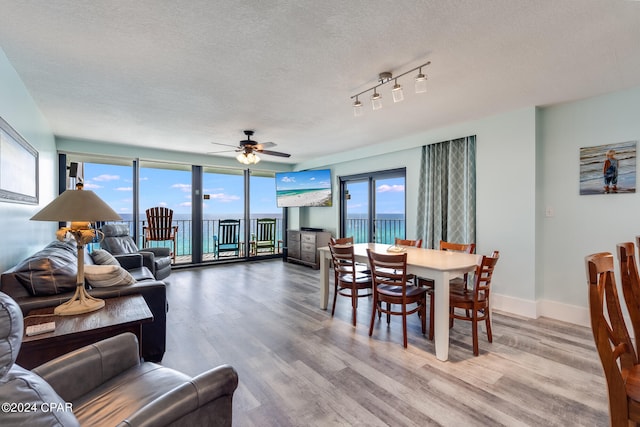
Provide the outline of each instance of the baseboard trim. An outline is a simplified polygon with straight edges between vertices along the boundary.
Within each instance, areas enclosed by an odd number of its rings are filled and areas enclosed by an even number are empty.
[[[530,318],[546,317],[582,326],[590,326],[590,321],[588,308],[576,306],[549,300],[532,301],[514,297],[492,293],[491,298],[492,308],[503,312],[525,317]]]

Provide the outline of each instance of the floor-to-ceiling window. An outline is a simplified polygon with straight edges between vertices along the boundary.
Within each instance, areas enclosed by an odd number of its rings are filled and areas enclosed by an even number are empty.
[[[191,171],[190,166],[177,164],[150,162],[141,161],[139,172],[139,216],[141,223],[140,232],[142,233],[146,224],[146,210],[153,207],[167,207],[173,211],[173,223],[177,228],[177,241],[175,250],[176,264],[192,262],[192,246],[191,242],[192,234],[192,219],[191,214],[192,198]],[[171,247],[171,241],[157,242],[150,242],[144,241],[144,236],[140,233],[138,241],[147,246],[162,246]]]
[[[121,214],[124,221],[129,223],[131,235],[135,238],[139,246],[172,246],[172,242],[147,242],[144,238],[144,227],[146,223],[146,209],[157,206],[170,208],[173,212],[173,223],[178,229],[176,251],[176,264],[185,264],[254,257],[277,256],[282,250],[283,210],[276,205],[274,172],[241,169],[204,167],[179,164],[110,158],[98,159],[86,156],[68,155],[61,158],[63,163],[77,162],[79,170],[79,181],[84,181],[85,188],[93,190],[108,204]],[[275,219],[275,232],[272,237],[273,251],[268,242],[258,241],[258,220]],[[238,228],[221,230],[220,223],[225,220],[237,222]],[[220,243],[230,238],[232,242],[221,246]],[[70,177],[69,187],[76,183]]]
[[[341,236],[353,236],[356,243],[372,242],[393,244],[396,237],[405,238],[406,231],[405,210],[405,169],[392,170],[340,177],[341,223]]]
[[[263,256],[275,253],[280,253],[282,249],[283,231],[283,209],[277,207],[276,198],[275,178],[274,173],[270,172],[251,171],[250,176],[250,202],[249,206],[251,227],[250,228],[251,234],[250,245],[254,248],[251,254],[255,256]],[[268,237],[270,240],[273,236],[273,248],[266,242],[262,244],[263,248],[254,249],[258,231],[258,221],[263,219],[275,219],[275,227],[273,235]]]
[[[204,168],[203,179],[203,261],[219,259],[237,258],[244,256],[245,228],[245,199],[244,170]],[[237,225],[232,222],[237,220]]]

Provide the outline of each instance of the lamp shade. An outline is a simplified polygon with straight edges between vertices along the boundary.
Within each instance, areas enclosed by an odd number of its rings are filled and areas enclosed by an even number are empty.
[[[66,190],[60,195],[30,219],[40,221],[79,222],[113,221],[122,220],[121,216],[110,207],[92,191],[88,190]]]

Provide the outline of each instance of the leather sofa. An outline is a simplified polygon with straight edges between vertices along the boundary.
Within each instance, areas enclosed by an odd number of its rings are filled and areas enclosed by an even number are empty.
[[[144,266],[148,268],[157,280],[162,280],[169,276],[171,271],[171,249],[166,247],[147,247],[139,249],[129,233],[129,224],[106,224],[100,229],[104,236],[99,246],[112,254],[117,258],[124,255],[139,253],[143,256],[143,260]]]
[[[77,262],[77,248],[74,240],[61,242],[55,240],[41,250],[21,262],[0,276],[0,290],[10,296],[19,304],[23,315],[34,309],[58,306],[72,297],[76,288]],[[166,316],[168,309],[165,283],[156,280],[149,270],[143,266],[143,257],[140,253],[118,257],[118,263],[131,274],[136,281],[130,285],[103,287],[86,286],[90,295],[103,299],[133,294],[142,295],[154,317],[153,321],[142,325],[142,355],[146,361],[158,362],[162,360],[166,346]],[[85,252],[85,265],[93,264],[92,257]]]
[[[134,334],[125,333],[79,349],[48,362],[30,371],[15,364],[23,336],[23,319],[20,307],[6,294],[0,293],[0,401],[2,405],[0,424],[4,426],[66,426],[232,426],[232,398],[238,384],[237,372],[230,366],[224,365],[209,370],[193,378],[172,369],[149,362],[141,362],[138,353],[138,343]]]

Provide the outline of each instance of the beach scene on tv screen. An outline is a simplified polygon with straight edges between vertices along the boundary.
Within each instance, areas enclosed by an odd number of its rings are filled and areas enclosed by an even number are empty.
[[[308,171],[302,171],[276,174],[276,194],[278,207],[322,206],[332,206],[331,181],[330,170],[310,170]]]

